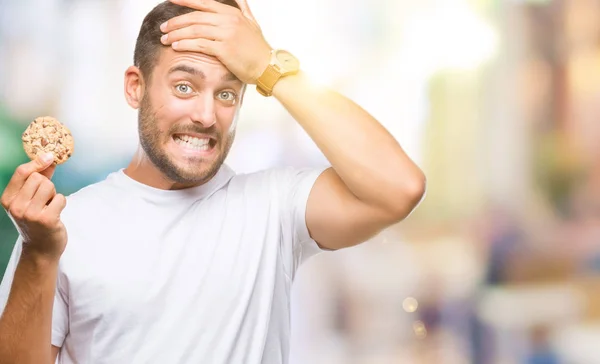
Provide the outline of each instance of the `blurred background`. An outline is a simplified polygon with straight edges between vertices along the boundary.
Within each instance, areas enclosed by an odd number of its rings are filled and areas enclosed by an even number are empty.
[[[271,46],[292,50],[316,81],[335,88],[359,103],[382,122],[428,175],[427,198],[407,220],[359,247],[313,257],[300,269],[294,289],[292,364],[474,363],[581,364],[600,363],[600,126],[600,1],[591,0],[249,0]],[[125,103],[122,88],[124,70],[131,64],[134,43],[142,18],[158,2],[154,0],[0,0],[0,190],[4,189],[16,166],[26,161],[19,136],[34,116],[53,115],[70,127],[76,139],[76,151],[71,160],[58,168],[54,180],[60,193],[69,194],[126,165],[137,144],[137,115]],[[259,97],[252,86],[247,93],[238,132],[228,163],[240,173],[278,166],[321,167],[328,162],[276,101]],[[5,214],[0,216],[0,275],[3,271],[17,234]]]

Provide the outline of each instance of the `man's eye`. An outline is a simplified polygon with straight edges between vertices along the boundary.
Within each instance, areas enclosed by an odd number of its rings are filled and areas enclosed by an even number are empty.
[[[223,91],[218,94],[218,98],[225,101],[235,101],[236,97],[236,94],[232,92],[228,91]]]
[[[188,94],[192,92],[192,89],[189,85],[185,84],[180,84],[176,86],[176,90],[180,93],[184,94]]]

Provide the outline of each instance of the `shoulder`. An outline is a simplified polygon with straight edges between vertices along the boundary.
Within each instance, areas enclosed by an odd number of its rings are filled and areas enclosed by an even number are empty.
[[[66,196],[67,204],[61,215],[61,218],[69,220],[93,210],[99,206],[109,203],[114,200],[114,196],[118,196],[119,192],[119,188],[112,182],[113,174],[111,174],[103,180],[86,186],[75,192]]]
[[[279,196],[288,194],[299,188],[308,188],[312,187],[319,176],[326,168],[308,168],[286,167],[277,167],[244,174],[238,174],[233,177],[229,184],[229,191],[241,193],[246,192],[255,194],[259,193],[264,195],[275,196]]]
[[[102,196],[106,193],[110,191],[117,191],[116,186],[112,182],[113,174],[111,173],[104,179],[95,183],[86,186],[71,194],[66,196],[68,203],[73,203],[77,204],[83,202],[96,199]]]
[[[293,182],[299,179],[314,177],[315,178],[323,172],[326,168],[308,168],[286,167],[277,167],[244,174],[238,174],[233,177],[230,183],[233,185],[259,185],[265,187],[271,185],[279,185]]]
[[[235,191],[239,190],[256,189],[264,189],[268,187],[276,171],[272,169],[266,169],[258,171],[247,173],[239,173],[232,177],[229,183],[228,188]]]

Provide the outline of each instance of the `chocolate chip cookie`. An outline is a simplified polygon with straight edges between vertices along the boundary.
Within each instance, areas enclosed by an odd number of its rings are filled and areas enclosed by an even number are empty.
[[[67,161],[71,156],[74,150],[74,141],[70,130],[53,117],[45,116],[36,118],[27,128],[22,135],[23,146],[26,153],[31,160],[35,159],[38,155],[49,152],[54,153],[54,163],[61,164]]]

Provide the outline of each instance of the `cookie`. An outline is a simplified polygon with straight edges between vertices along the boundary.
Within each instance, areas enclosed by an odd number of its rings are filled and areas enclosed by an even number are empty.
[[[33,160],[39,155],[49,152],[54,153],[54,163],[61,164],[67,161],[71,156],[74,150],[74,141],[70,130],[53,117],[46,116],[36,118],[27,128],[22,135],[23,147],[28,157]]]

